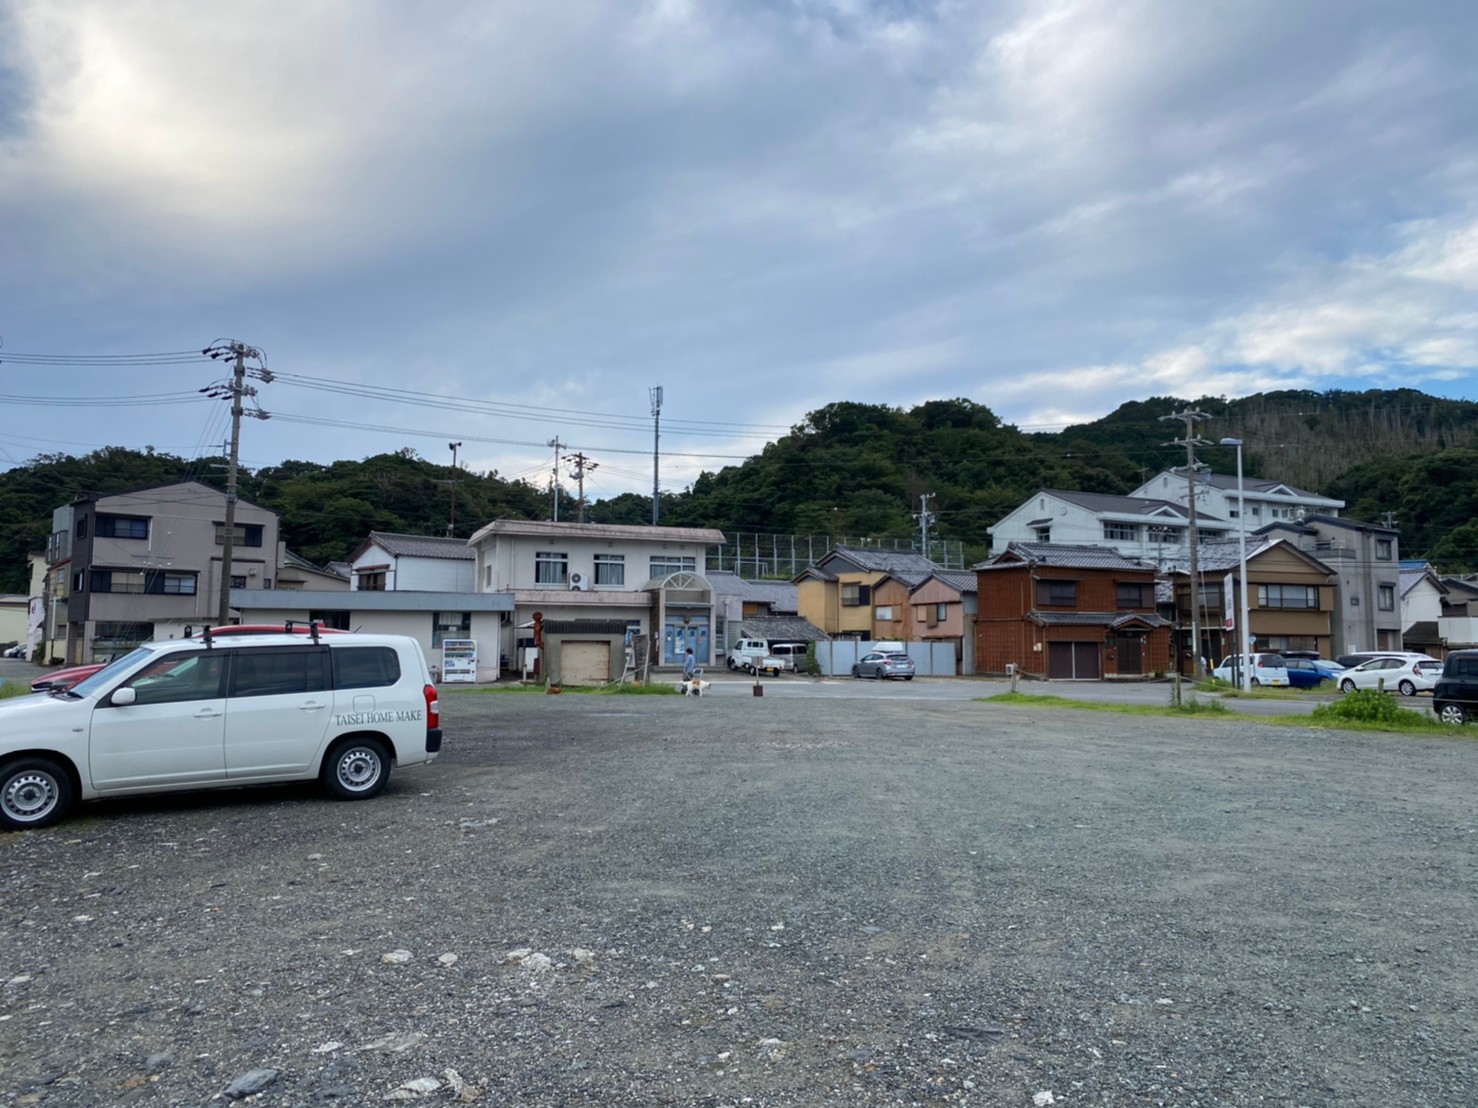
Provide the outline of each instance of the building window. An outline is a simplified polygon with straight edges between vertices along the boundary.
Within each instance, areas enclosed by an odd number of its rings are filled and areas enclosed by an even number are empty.
[[[484,589],[491,590],[493,586],[493,572],[492,565],[490,564],[484,566]]]
[[[96,518],[95,533],[97,537],[136,539],[148,539],[148,519],[100,514]]]
[[[471,612],[437,612],[433,618],[432,648],[440,648],[446,639],[470,639]]]
[[[1034,528],[1035,541],[1042,543],[1047,543],[1051,541],[1051,526]]]
[[[75,526],[75,534],[78,539],[86,538],[88,533],[87,516],[82,516],[77,519]]]
[[[538,551],[535,555],[535,581],[536,585],[563,586],[568,584],[568,554],[561,552]]]
[[[881,606],[876,609],[875,618],[880,621],[892,621],[894,618],[894,610],[892,606]]]
[[[1148,530],[1148,539],[1151,543],[1167,545],[1178,545],[1181,538],[1181,529],[1167,526],[1150,526]]]
[[[233,529],[234,533],[233,548],[239,547],[260,548],[264,545],[264,529],[262,525],[236,524]],[[225,528],[224,523],[216,523],[215,528],[215,545],[224,546]]]
[[[1222,607],[1222,589],[1220,585],[1202,583],[1199,592],[1198,602],[1202,610],[1213,609],[1218,609]]]
[[[1312,651],[1320,648],[1316,636],[1284,635],[1263,636],[1259,635],[1257,639],[1257,647],[1268,651],[1279,652],[1291,650],[1303,650]]]
[[[689,557],[662,555],[655,555],[650,558],[649,569],[649,578],[654,579],[660,579],[679,572],[696,572],[696,562],[695,557]]]
[[[154,627],[152,623],[98,621],[92,643],[95,660],[120,656],[154,637]]]
[[[360,573],[356,577],[358,591],[386,591],[387,575],[384,570]]]
[[[1075,607],[1077,602],[1077,581],[1039,580],[1036,585],[1036,602],[1038,606],[1067,607]]]
[[[936,622],[944,622],[948,617],[948,603],[939,603],[935,605],[935,618]]]
[[[1115,541],[1137,541],[1139,534],[1138,525],[1130,523],[1114,522],[1103,522],[1102,527],[1104,540]]]
[[[248,578],[244,575],[232,575],[230,588],[244,589],[248,587]]]
[[[594,557],[594,585],[599,586],[624,586],[625,582],[624,567],[624,555],[596,553]]]
[[[73,573],[71,589],[75,594],[84,591],[85,575],[84,571],[78,570]]]
[[[871,586],[853,583],[841,585],[841,604],[845,607],[857,607],[869,605],[871,601]]]
[[[1377,587],[1378,609],[1382,611],[1393,611],[1395,607],[1395,586],[1387,584],[1382,584]]]
[[[1318,588],[1314,586],[1286,585],[1258,585],[1258,606],[1262,608],[1305,609],[1319,609]]]
[[[143,594],[145,590],[145,576],[143,571],[105,570],[91,570],[90,575],[90,591],[97,593],[124,594]]]
[[[1378,560],[1389,561],[1393,559],[1393,541],[1390,539],[1376,539],[1376,557]]]
[[[145,592],[152,594],[175,595],[195,595],[197,590],[197,579],[195,574],[155,571],[148,571],[145,580]]]
[[[1136,582],[1132,583],[1116,583],[1116,602],[1119,609],[1135,609],[1152,607],[1152,601],[1146,599],[1146,594],[1153,587],[1143,583]]]

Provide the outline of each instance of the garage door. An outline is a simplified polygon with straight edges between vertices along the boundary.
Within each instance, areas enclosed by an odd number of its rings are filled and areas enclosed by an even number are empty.
[[[611,645],[606,641],[588,642],[567,642],[561,644],[560,663],[560,680],[565,685],[603,685],[610,681]]]
[[[1098,679],[1101,675],[1099,648],[1097,643],[1071,642],[1048,642],[1048,677],[1054,679]]]

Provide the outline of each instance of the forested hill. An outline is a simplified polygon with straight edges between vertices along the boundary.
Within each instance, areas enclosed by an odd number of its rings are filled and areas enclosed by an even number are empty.
[[[916,533],[920,494],[931,492],[936,534],[964,543],[969,558],[985,554],[988,528],[1041,486],[1125,494],[1162,468],[1183,462],[1183,425],[1160,417],[1191,407],[1209,416],[1196,430],[1203,439],[1243,438],[1247,472],[1344,499],[1349,516],[1376,521],[1391,511],[1401,527],[1404,556],[1429,556],[1449,571],[1478,568],[1478,403],[1433,398],[1412,389],[1362,392],[1276,392],[1233,400],[1156,398],[1128,403],[1102,419],[1054,433],[1023,433],[971,399],[935,400],[907,410],[854,403],[829,404],[743,464],[702,475],[688,491],[663,497],[661,522],[780,534],[907,536]],[[326,465],[292,460],[240,475],[241,496],[280,513],[288,547],[318,563],[346,558],[371,529],[445,535],[451,511],[452,470],[404,451]],[[52,509],[70,499],[190,479],[223,486],[224,458],[194,459],[114,447],[85,456],[43,455],[0,475],[0,590],[27,592],[26,554],[45,547]],[[549,518],[549,490],[463,470],[456,474],[456,533],[464,537],[492,517]],[[649,523],[650,498],[628,494],[591,505],[588,517],[597,522]],[[1219,472],[1235,472],[1235,454],[1228,446],[1198,448],[1198,457]],[[561,499],[560,518],[575,518],[569,496]]]

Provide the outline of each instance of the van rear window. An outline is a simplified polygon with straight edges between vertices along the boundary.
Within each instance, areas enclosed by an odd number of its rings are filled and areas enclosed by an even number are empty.
[[[339,648],[331,650],[334,684],[336,689],[371,688],[392,686],[399,681],[401,672],[398,655],[393,648],[381,646]]]

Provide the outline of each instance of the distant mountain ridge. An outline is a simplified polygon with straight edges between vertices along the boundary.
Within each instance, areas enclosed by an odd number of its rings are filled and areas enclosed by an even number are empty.
[[[744,463],[701,475],[688,490],[661,496],[662,523],[716,527],[727,532],[906,537],[919,533],[920,495],[928,492],[933,534],[963,543],[968,559],[986,556],[990,526],[1039,488],[1127,494],[1157,472],[1185,461],[1185,450],[1168,444],[1183,435],[1184,424],[1160,418],[1191,407],[1211,416],[1197,430],[1212,445],[1225,437],[1244,439],[1246,475],[1271,478],[1346,501],[1345,515],[1380,522],[1388,512],[1402,530],[1403,557],[1430,557],[1447,571],[1478,568],[1478,403],[1403,390],[1283,391],[1232,399],[1206,396],[1192,403],[1165,396],[1127,403],[1101,419],[1055,432],[1022,432],[973,399],[932,400],[908,409],[843,401],[825,406]],[[464,536],[494,516],[548,518],[552,502],[547,488],[427,462],[409,448],[360,460],[321,464],[291,460],[240,475],[241,496],[281,514],[287,546],[317,563],[345,559],[372,529],[427,535],[446,535],[455,478],[457,534]],[[27,592],[26,554],[45,549],[52,509],[75,498],[191,479],[222,485],[221,458],[193,459],[111,446],[82,457],[45,454],[0,475],[0,590]],[[651,498],[625,494],[587,506],[593,523],[650,523]],[[1197,449],[1197,458],[1222,474],[1236,471],[1233,448],[1209,445]],[[559,516],[573,519],[576,505],[564,489]]]

